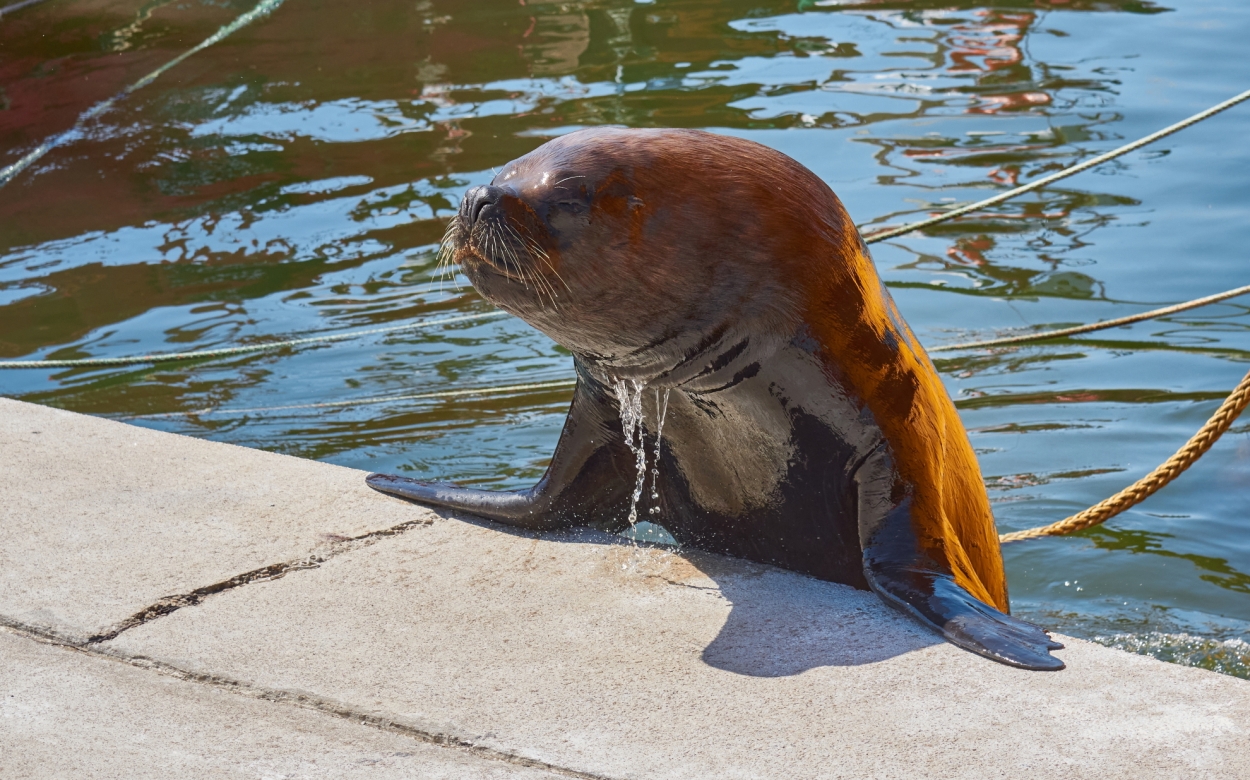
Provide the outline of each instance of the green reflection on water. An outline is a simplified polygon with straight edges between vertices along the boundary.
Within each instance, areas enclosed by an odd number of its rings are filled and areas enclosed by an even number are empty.
[[[1226,559],[1209,556],[1173,552],[1163,546],[1165,540],[1174,538],[1172,534],[1168,534],[1108,527],[1098,527],[1084,532],[1101,549],[1126,551],[1136,554],[1148,554],[1190,561],[1197,568],[1209,573],[1200,575],[1201,579],[1225,589],[1250,594],[1250,576],[1232,568]]]

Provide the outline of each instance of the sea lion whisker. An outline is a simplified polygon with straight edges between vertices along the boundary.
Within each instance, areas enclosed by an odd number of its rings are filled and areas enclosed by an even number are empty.
[[[522,223],[509,222],[508,225],[518,237],[525,241],[533,242],[536,246],[537,244],[534,238],[528,227]]]
[[[441,264],[445,265],[451,265],[454,261],[456,246],[460,233],[456,232],[444,238],[439,247],[439,259]]]
[[[550,261],[550,256],[538,243],[523,225],[520,229],[525,231],[523,236],[515,226],[509,223],[508,227],[525,248],[532,258],[540,259],[568,291],[573,291]]]
[[[453,219],[445,230],[439,244],[439,259],[443,262],[450,262],[454,251],[455,239],[459,236],[460,231],[455,219]]]
[[[534,273],[533,268],[527,268],[525,264],[521,263],[520,258],[514,252],[513,254],[522,279],[528,290],[531,282],[532,282],[540,307],[542,303],[542,297],[545,291],[542,282],[541,277]]]
[[[504,227],[511,235],[517,241],[523,244],[525,240],[524,237],[518,229],[516,225],[510,221],[504,223]]]
[[[537,297],[540,308],[543,304],[543,295],[545,294],[551,305],[552,309],[558,310],[559,308],[553,289],[549,281],[534,269],[531,268],[531,273],[533,277],[537,293]]]
[[[504,222],[502,226],[505,231],[509,234],[513,240],[503,241],[503,242],[520,272],[522,277],[525,278],[524,267],[517,253],[517,242],[524,248],[524,242],[520,235],[510,223]]]
[[[493,233],[491,238],[495,243],[497,256],[501,258],[506,267],[512,268],[514,273],[520,280],[525,289],[530,290],[530,281],[524,265],[520,260],[514,249],[503,237]]]
[[[515,240],[513,244],[517,242],[524,243],[521,236],[513,225],[509,222],[504,222],[503,225],[504,230]]]
[[[559,273],[550,260],[550,256],[532,241],[526,243],[531,256],[542,262],[560,282],[568,292],[572,292],[572,289],[567,282]]]
[[[520,258],[512,244],[500,238],[501,253],[516,271],[521,280],[524,287],[529,290],[529,278],[526,272],[525,264],[521,262]]]
[[[439,284],[439,293],[442,294],[444,280],[450,276],[454,280],[454,274],[452,267],[454,261],[455,239],[459,236],[460,230],[459,222],[457,217],[453,217],[449,222],[440,241],[436,257],[437,263],[435,271],[437,280]],[[459,286],[457,282],[457,291]]]
[[[527,269],[525,264],[521,262],[519,257],[514,250],[509,249],[514,263],[523,284],[527,290],[530,289],[530,283],[533,282],[536,293],[539,297],[540,304],[542,291],[537,282],[537,279],[533,278],[532,269]]]
[[[505,223],[505,227],[531,258],[537,260],[541,260],[566,289],[571,292],[571,289],[552,264],[548,255],[529,234],[528,229],[520,228],[525,231],[525,236],[521,233],[517,226],[511,223]],[[556,301],[557,295],[554,285],[540,273],[535,271],[534,275],[536,280],[541,279],[554,308],[558,308]]]
[[[497,264],[492,261],[493,255],[491,236],[489,233],[476,239],[472,242],[475,253],[483,260],[492,265]]]
[[[534,274],[534,278],[537,302],[540,308],[544,308],[544,294],[550,299],[554,309],[554,299],[551,298],[551,294],[549,288],[549,283],[538,274]]]
[[[560,307],[558,301],[558,296],[554,287],[550,281],[540,275],[548,291],[548,296],[551,302],[552,308],[558,311]]]
[[[550,300],[553,308],[557,309],[559,308],[556,302],[554,290],[549,281],[531,265],[529,269],[529,273],[533,280],[539,304],[542,305],[542,298],[545,293]]]
[[[550,270],[554,276],[558,279],[568,292],[572,293],[572,289],[551,263],[545,254],[540,259]]]
[[[549,254],[539,245],[535,239],[529,236],[522,238],[530,252],[545,259],[549,259]]]
[[[518,248],[526,253],[529,257],[534,258],[534,253],[529,244],[525,239],[512,225],[506,226],[512,238],[511,244],[514,250]]]
[[[523,237],[522,242],[526,249],[531,255],[545,259],[549,259],[548,253],[539,246],[533,239]]]
[[[514,274],[520,278],[524,287],[528,290],[528,285],[522,272],[519,266],[515,266],[509,263],[509,258],[503,251],[498,237],[494,230],[488,233],[489,247],[491,256],[498,259],[503,265],[506,272],[510,274]]]

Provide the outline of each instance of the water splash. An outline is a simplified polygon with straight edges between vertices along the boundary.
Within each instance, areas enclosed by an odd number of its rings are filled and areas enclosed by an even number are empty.
[[[665,388],[662,395],[658,388],[655,389],[656,405],[658,412],[658,418],[654,456],[651,472],[652,478],[651,498],[654,503],[648,513],[654,517],[660,515],[661,509],[658,503],[660,497],[658,493],[659,464],[660,460],[663,428],[667,410],[670,388]]]
[[[1091,637],[1094,641],[1109,647],[1149,656],[1163,661],[1201,668],[1228,675],[1250,679],[1250,643],[1238,638],[1223,640],[1208,638],[1185,633],[1170,633],[1153,631],[1145,633],[1126,633]]]
[[[632,529],[637,524],[637,506],[643,491],[647,475],[642,403],[643,383],[637,380],[625,380],[617,379],[615,383],[615,389],[619,404],[622,427],[626,444],[635,456],[637,467],[637,480],[632,494],[628,521]]]

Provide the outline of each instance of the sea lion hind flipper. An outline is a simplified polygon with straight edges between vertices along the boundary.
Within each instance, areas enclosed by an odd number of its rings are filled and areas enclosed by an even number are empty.
[[[942,635],[953,644],[1005,664],[1036,671],[1056,671],[1066,666],[1061,660],[1050,654],[1050,650],[1063,648],[1062,644],[1053,641],[1045,631],[1027,622],[1018,620],[978,601],[965,592],[961,593],[966,604],[942,626]],[[962,591],[956,584],[950,583],[950,588]]]
[[[628,494],[633,478],[633,457],[624,443],[617,410],[603,393],[584,381],[579,381],[567,418],[547,472],[535,486],[526,490],[509,492],[481,490],[443,483],[425,482],[388,474],[370,474],[365,480],[369,486],[382,492],[426,505],[458,510],[503,523],[533,530],[553,530],[579,525],[588,525],[611,531],[625,527]]]
[[[1034,671],[1057,671],[1066,667],[1061,660],[1050,654],[1051,650],[1063,649],[1063,645],[1055,641],[1041,628],[1029,622],[1015,618],[981,602],[956,583],[950,575],[912,570],[900,576],[866,570],[871,587],[888,604],[910,615],[939,633],[949,642],[969,651],[1004,664]]]

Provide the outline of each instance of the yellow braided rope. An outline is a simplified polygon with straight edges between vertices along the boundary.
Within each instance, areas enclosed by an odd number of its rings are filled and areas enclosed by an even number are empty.
[[[1207,452],[1250,403],[1250,371],[1201,429],[1177,452],[1148,475],[1116,494],[1081,512],[1050,525],[999,535],[1000,543],[1007,543],[1043,537],[1070,534],[1097,525],[1139,503],[1169,483]]]

